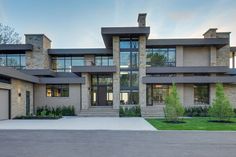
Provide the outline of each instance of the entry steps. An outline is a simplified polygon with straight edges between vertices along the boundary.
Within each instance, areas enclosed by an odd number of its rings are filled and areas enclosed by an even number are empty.
[[[144,108],[141,108],[141,111],[142,117],[147,118],[163,118],[164,116],[164,105],[158,105],[154,106],[148,106]]]
[[[117,109],[113,109],[113,108],[109,106],[110,107],[91,107],[88,109],[82,109],[78,115],[80,117],[119,117],[119,110]]]

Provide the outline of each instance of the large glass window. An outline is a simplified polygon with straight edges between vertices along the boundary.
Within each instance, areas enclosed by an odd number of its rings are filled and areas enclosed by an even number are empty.
[[[160,67],[171,67],[176,66],[176,49],[174,48],[148,48],[147,50],[146,48],[147,58],[146,64],[147,66]]]
[[[138,39],[121,39],[120,44],[120,49],[138,49],[139,48],[139,44]]]
[[[113,60],[112,56],[96,56],[95,59],[96,66],[112,66],[113,64]]]
[[[4,53],[0,54],[0,66],[4,66],[11,67],[18,69],[24,69],[26,65],[25,60],[25,54],[2,54]]]
[[[46,93],[47,97],[69,97],[69,86],[68,84],[58,85],[48,85],[50,84],[46,85]]]
[[[123,105],[130,105],[134,104],[134,105],[139,103],[139,93],[136,91],[131,91],[133,92],[129,91],[121,91],[120,96],[120,104]]]
[[[91,86],[91,90],[92,94],[91,95],[92,105],[95,106],[108,106],[113,104],[113,82],[112,75],[92,75],[91,78],[92,81]],[[99,104],[102,102],[104,104]]]
[[[164,105],[164,102],[165,98],[169,93],[169,85],[153,84],[149,84],[151,85],[147,85],[147,104],[150,105]]]
[[[194,104],[201,104],[199,105],[204,104],[209,104],[209,85],[203,85],[195,84],[194,87]]]
[[[69,72],[71,71],[71,67],[74,66],[83,66],[84,64],[84,57],[77,57],[71,56],[73,57],[53,57],[52,60],[52,68],[54,71],[61,72]]]

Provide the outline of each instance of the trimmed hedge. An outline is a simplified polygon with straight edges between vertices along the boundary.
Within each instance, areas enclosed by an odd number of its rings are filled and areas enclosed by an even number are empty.
[[[70,106],[66,107],[68,106],[58,107],[57,108],[45,106],[43,107],[41,107],[37,108],[37,110],[36,115],[39,116],[43,116],[41,117],[53,115],[56,116],[75,116],[75,111],[74,106]]]
[[[198,106],[194,107],[186,107],[185,109],[184,116],[195,117],[207,117],[209,116],[208,113],[210,107],[204,106],[206,107],[201,106]]]

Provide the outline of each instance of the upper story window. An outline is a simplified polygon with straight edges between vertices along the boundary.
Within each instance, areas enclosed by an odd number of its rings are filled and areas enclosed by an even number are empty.
[[[1,55],[0,53],[0,66],[12,67],[18,69],[25,69],[26,65],[25,58],[25,54],[6,54],[2,53]]]
[[[171,67],[176,66],[176,49],[174,48],[148,48],[146,49],[147,57],[146,64],[147,66],[158,67]]]
[[[138,68],[139,60],[138,52],[136,51],[121,51],[120,54],[120,68]]]
[[[54,71],[61,72],[69,72],[71,71],[71,67],[74,66],[83,66],[84,64],[84,57],[76,57],[72,56],[74,57],[53,57],[52,60],[52,68]]]
[[[139,44],[138,39],[121,39],[120,42],[120,49],[138,49],[139,48]]]
[[[115,64],[113,64],[113,60],[112,56],[96,56],[95,58],[95,62],[96,66],[111,66]]]

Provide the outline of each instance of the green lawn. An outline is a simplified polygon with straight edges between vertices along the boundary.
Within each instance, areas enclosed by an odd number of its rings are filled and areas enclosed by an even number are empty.
[[[192,118],[186,119],[183,120],[187,123],[172,124],[174,123],[166,123],[164,119],[145,119],[156,128],[159,130],[209,130],[214,131],[221,130],[236,131],[236,118],[234,118],[231,120],[235,123],[224,123],[208,122],[208,121],[210,118],[203,117],[199,118],[200,117],[196,117]]]

